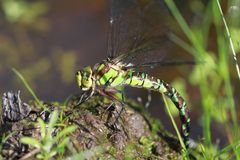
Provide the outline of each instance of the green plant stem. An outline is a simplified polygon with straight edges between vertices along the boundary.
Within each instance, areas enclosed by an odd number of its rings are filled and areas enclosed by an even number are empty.
[[[21,80],[27,89],[33,97],[39,106],[43,106],[42,102],[41,102],[34,92],[31,88],[27,81],[25,79],[21,74],[22,73],[18,72],[15,68],[12,68],[12,70]]]
[[[238,62],[237,64],[237,59],[235,51],[233,44],[233,43],[230,32],[228,28],[228,26],[224,17],[223,12],[221,8],[221,6],[219,2],[219,0],[216,0],[216,2],[218,6],[220,14],[221,14],[222,20],[224,24],[226,31],[229,41],[229,42],[232,52],[235,63],[235,68],[236,66],[237,74],[240,81],[240,72]]]
[[[176,20],[185,34],[192,43],[198,54],[198,58],[200,58],[201,59],[203,55],[202,54],[202,53],[206,53],[205,52],[198,40],[190,28],[187,23],[182,16],[182,15],[177,8],[174,2],[172,1],[174,0],[165,0],[165,2],[173,15]]]

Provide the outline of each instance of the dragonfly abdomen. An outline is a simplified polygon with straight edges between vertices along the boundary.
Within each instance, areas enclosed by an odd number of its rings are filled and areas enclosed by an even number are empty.
[[[168,96],[175,105],[179,111],[179,113],[182,125],[181,126],[181,130],[182,136],[186,146],[188,147],[189,143],[189,132],[190,120],[189,115],[187,109],[186,103],[184,100],[176,90],[175,88],[171,87],[172,86],[162,80],[159,79],[154,77],[150,77],[148,74],[141,72],[130,72],[128,73],[128,77],[124,83],[130,86],[139,88],[143,88],[151,90],[157,91],[164,94],[164,95]]]

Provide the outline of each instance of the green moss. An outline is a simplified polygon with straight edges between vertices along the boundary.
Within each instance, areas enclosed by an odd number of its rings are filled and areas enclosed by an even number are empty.
[[[170,154],[178,159],[182,156],[177,151],[169,147],[165,140],[160,137],[156,134],[160,124],[156,120],[152,120],[146,112],[136,111],[129,106],[125,106],[120,118],[114,123],[119,112],[120,106],[112,109],[106,110],[110,103],[110,100],[101,96],[92,96],[87,102],[83,102],[80,106],[75,106],[78,102],[78,97],[72,97],[64,106],[57,102],[49,103],[45,104],[49,111],[58,110],[59,112],[59,119],[56,127],[58,132],[67,126],[75,125],[78,128],[68,136],[69,141],[68,145],[73,147],[66,147],[61,149],[61,153],[56,154],[55,157],[75,157],[75,156],[85,158],[91,155],[91,159],[117,159],[121,157],[125,159],[160,159]],[[30,119],[26,119],[15,123],[26,129],[29,128],[28,132],[31,137],[31,134],[38,135],[40,130],[33,130],[35,123],[28,120]],[[153,151],[156,146],[160,147],[161,153],[164,155],[159,155],[159,153]],[[101,147],[101,151],[94,153],[95,149]],[[33,101],[32,105],[34,109],[38,108]],[[37,109],[36,112],[41,114],[41,110]],[[138,104],[132,101],[137,108]],[[29,151],[30,152],[35,148],[30,148]],[[21,134],[18,130],[16,134]],[[138,105],[139,109],[141,105]]]

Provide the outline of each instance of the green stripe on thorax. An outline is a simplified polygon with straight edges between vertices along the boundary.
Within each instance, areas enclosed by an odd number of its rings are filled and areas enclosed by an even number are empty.
[[[97,69],[97,72],[99,72],[105,67],[105,63],[104,65],[103,63],[99,65]]]
[[[122,84],[123,84],[124,80],[125,82],[125,78],[124,74],[121,73],[118,75],[117,76],[110,85],[114,87],[114,86],[118,86]]]
[[[106,64],[107,63],[101,63],[96,70],[97,70],[96,75],[97,81],[97,85],[108,85],[114,87],[121,85],[126,79],[126,76],[124,76],[128,73],[123,72],[119,66],[110,63]],[[108,84],[105,83],[109,82],[108,83]]]
[[[110,67],[108,71],[105,73],[103,75],[100,79],[100,81],[99,79],[100,84],[105,85],[105,84],[109,79],[118,75],[118,71],[117,71],[114,69]]]

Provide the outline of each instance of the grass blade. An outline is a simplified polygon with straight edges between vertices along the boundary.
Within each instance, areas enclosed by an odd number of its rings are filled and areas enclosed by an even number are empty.
[[[223,12],[221,8],[221,6],[219,2],[219,0],[216,0],[219,10],[220,14],[221,14],[222,20],[224,24],[228,38],[229,38],[229,41],[233,56],[235,62],[235,66],[237,71],[237,74],[240,81],[240,72],[238,63],[236,55],[234,48],[233,43],[229,29],[223,14]]]
[[[33,97],[39,106],[43,106],[41,102],[34,92],[31,88],[27,81],[25,79],[21,74],[22,73],[18,72],[15,68],[12,68],[12,70],[21,80],[27,89]]]
[[[237,150],[240,146],[240,140],[238,140],[238,141],[234,143],[227,146],[218,152],[214,157],[214,159],[220,158],[221,155],[231,151],[233,150]]]

